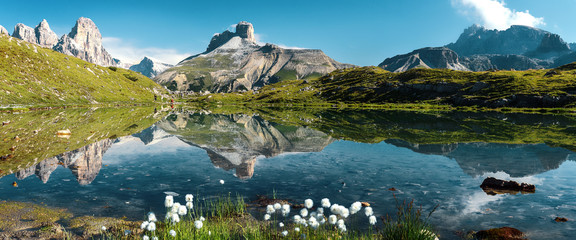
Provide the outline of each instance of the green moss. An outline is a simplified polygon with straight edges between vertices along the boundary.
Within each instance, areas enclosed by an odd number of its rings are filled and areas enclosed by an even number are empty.
[[[33,204],[28,203],[0,201],[0,231],[16,231],[28,229],[38,229],[48,224],[53,223],[66,218],[70,218],[72,215],[65,210],[61,209],[54,209]]]

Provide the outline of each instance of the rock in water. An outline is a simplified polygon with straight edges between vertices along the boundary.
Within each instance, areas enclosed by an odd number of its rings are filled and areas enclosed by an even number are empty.
[[[37,42],[36,43],[41,46],[44,47],[51,48],[55,46],[58,42],[58,37],[50,28],[48,23],[45,19],[38,25],[37,25],[35,29],[34,29]]]
[[[535,186],[530,184],[523,183],[519,183],[514,181],[507,181],[498,179],[491,177],[487,177],[483,182],[480,187],[489,195],[504,194],[508,193],[511,194],[515,194],[519,192],[523,193],[535,193]]]
[[[483,230],[476,233],[476,238],[480,240],[496,240],[494,239],[501,240],[521,240],[526,239],[523,233],[519,230],[514,228],[508,227],[502,227],[500,228],[496,228],[487,230]]]
[[[6,28],[4,28],[1,24],[0,27],[0,35],[9,35],[9,34]]]
[[[113,58],[109,54],[102,45],[102,36],[94,22],[90,19],[82,17],[77,20],[76,24],[72,29],[70,33],[61,37],[58,43],[53,49],[57,51],[69,55],[77,57],[83,60],[103,66],[113,66],[114,64]]]
[[[21,23],[18,23],[15,27],[12,36],[13,37],[21,39],[27,42],[33,43],[37,43],[37,39],[36,37],[35,30],[32,28]]]

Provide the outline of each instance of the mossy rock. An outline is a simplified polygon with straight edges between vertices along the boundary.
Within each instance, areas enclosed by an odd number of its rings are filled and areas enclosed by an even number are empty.
[[[56,209],[30,203],[14,202],[1,201],[0,204],[0,230],[7,232],[12,232],[26,230],[38,230],[44,227],[53,226],[58,221],[72,217],[71,213],[64,209]]]

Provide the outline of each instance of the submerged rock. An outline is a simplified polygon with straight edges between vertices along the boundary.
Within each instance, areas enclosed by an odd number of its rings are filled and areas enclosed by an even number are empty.
[[[496,228],[487,230],[483,230],[476,233],[476,238],[480,240],[521,240],[526,239],[523,233],[519,230],[514,228],[508,227],[502,227],[500,228]]]
[[[513,181],[507,181],[498,179],[491,177],[487,177],[483,182],[480,187],[489,195],[506,194],[506,193],[513,194],[520,192],[523,194],[528,193],[535,193],[535,186],[530,184],[524,183],[520,183]]]

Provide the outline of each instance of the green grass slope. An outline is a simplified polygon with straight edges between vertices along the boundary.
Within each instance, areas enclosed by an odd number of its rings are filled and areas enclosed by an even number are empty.
[[[477,72],[468,72],[443,69],[413,69],[403,73],[392,73],[377,67],[368,67],[352,68],[334,71],[326,76],[315,79],[286,81],[264,87],[257,91],[252,91],[245,93],[217,94],[196,98],[191,101],[241,104],[246,102],[267,104],[274,103],[281,103],[311,105],[357,104],[414,104],[459,107],[468,106],[495,108],[576,108],[576,64],[570,64],[555,69],[545,70],[511,71]]]
[[[0,105],[20,104],[33,105],[49,104],[54,105],[77,104],[112,103],[126,102],[131,103],[150,102],[154,100],[154,95],[164,94],[165,90],[150,79],[136,72],[113,67],[108,68],[99,66],[88,62],[28,43],[24,41],[4,35],[0,35]]]

